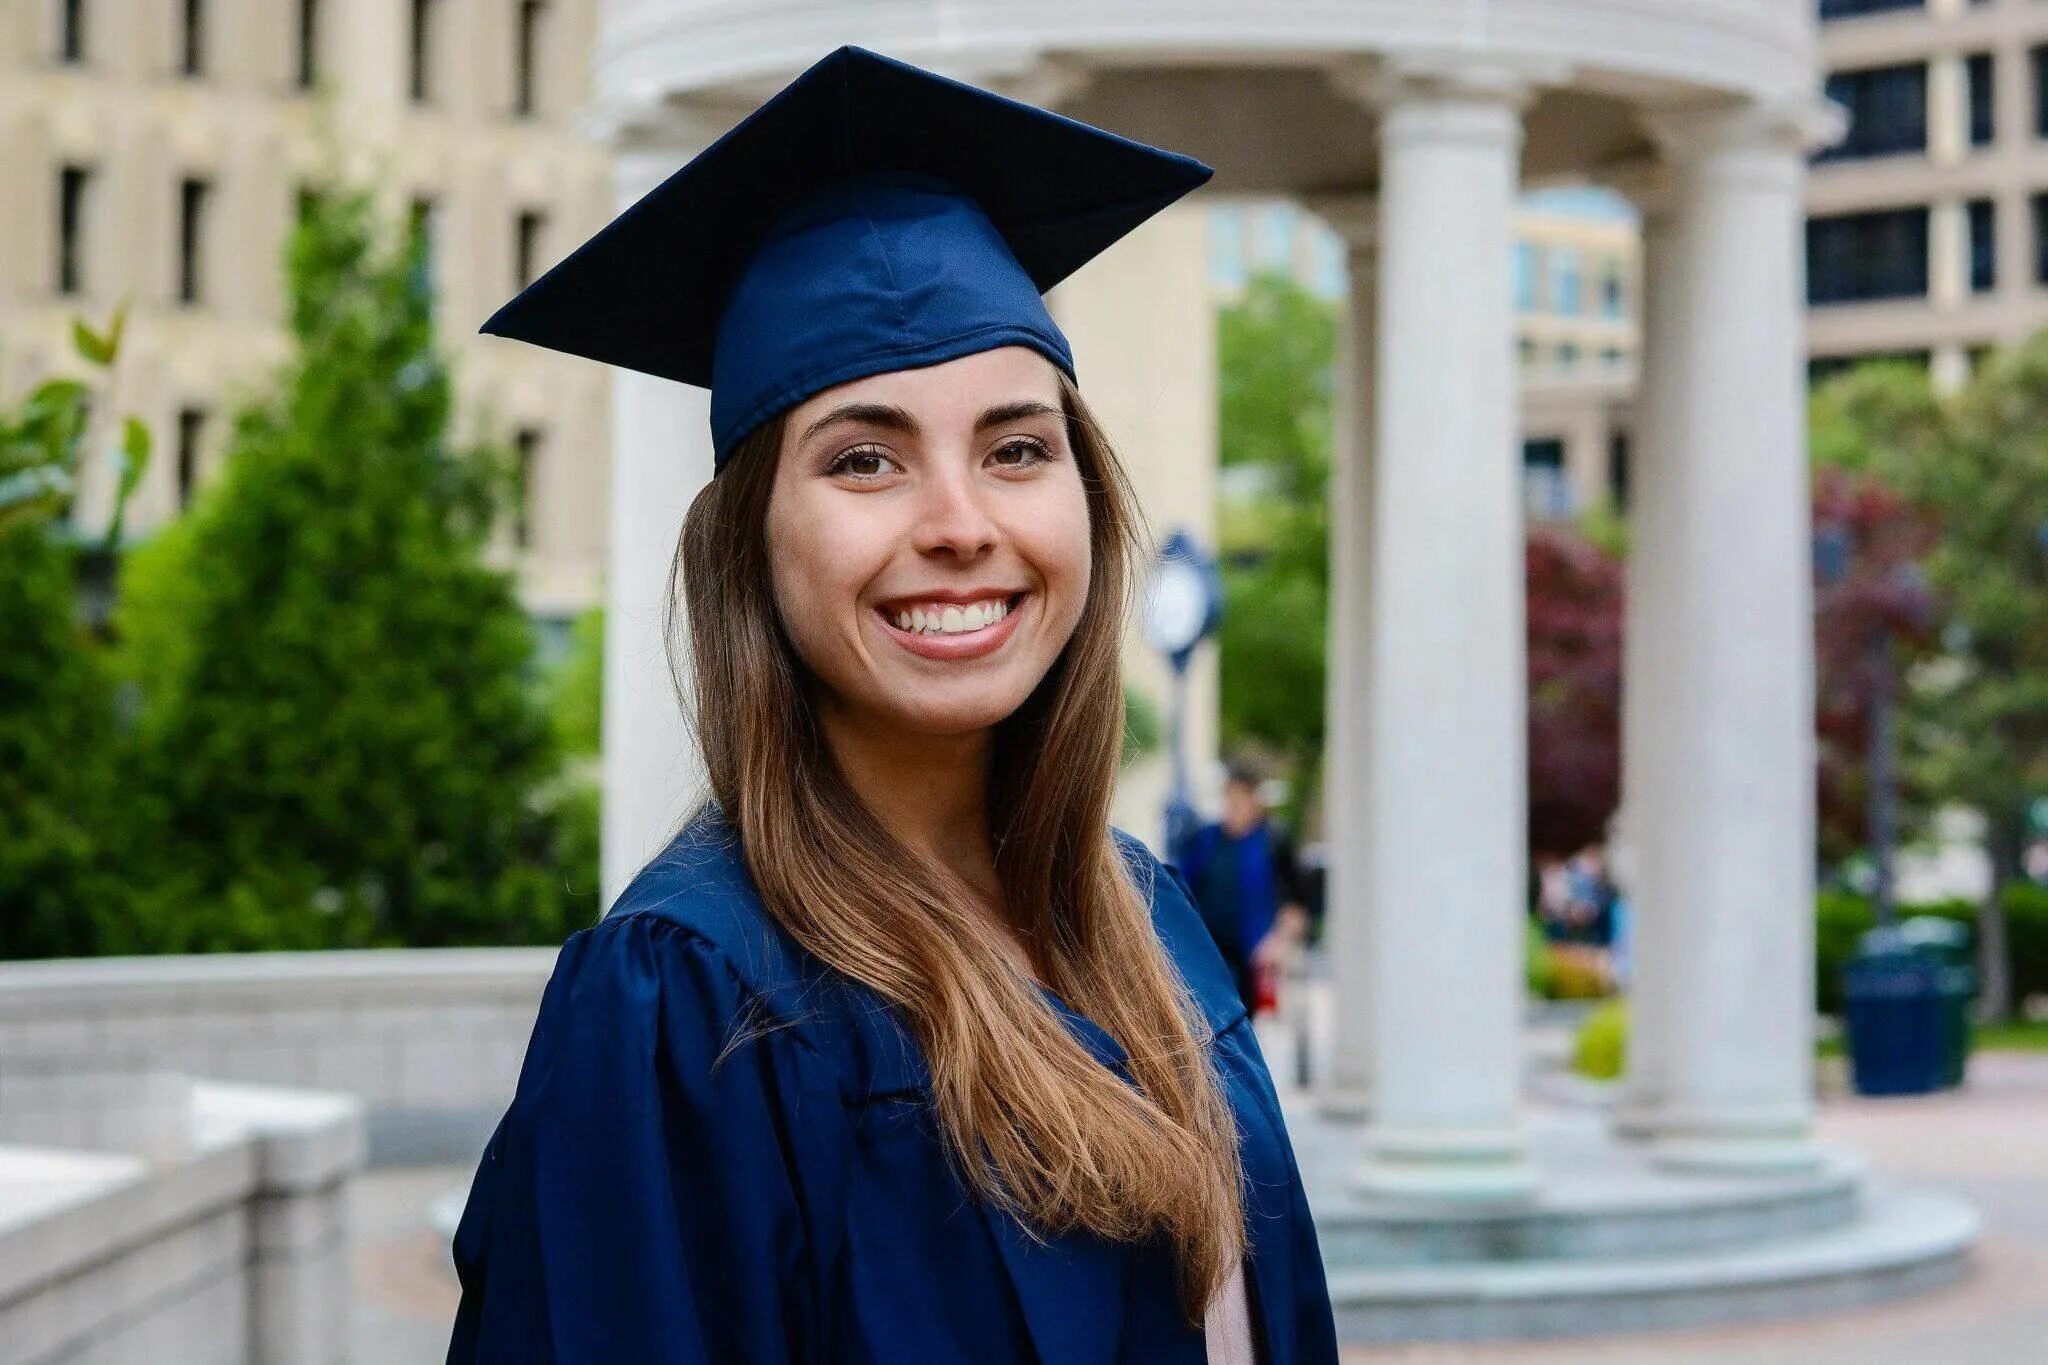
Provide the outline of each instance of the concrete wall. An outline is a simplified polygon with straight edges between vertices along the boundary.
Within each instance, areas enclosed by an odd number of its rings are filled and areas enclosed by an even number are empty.
[[[35,1072],[172,1072],[225,1081],[315,1088],[352,1094],[366,1105],[372,1161],[470,1160],[510,1098],[555,949],[540,948],[249,954],[0,964],[0,1070],[11,1076]]]
[[[350,1179],[363,1160],[361,1108],[349,1097],[196,1083],[171,1075],[47,1069],[0,1054],[0,1365],[113,1365],[205,1362],[209,1365],[337,1365],[348,1358],[349,1262],[345,1213]]]

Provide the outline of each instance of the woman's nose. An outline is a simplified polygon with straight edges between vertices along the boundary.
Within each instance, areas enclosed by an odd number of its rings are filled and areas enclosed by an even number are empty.
[[[993,548],[999,535],[997,525],[985,502],[987,493],[969,474],[947,474],[933,479],[926,485],[915,531],[916,548],[922,553],[949,553],[964,558],[976,557]]]

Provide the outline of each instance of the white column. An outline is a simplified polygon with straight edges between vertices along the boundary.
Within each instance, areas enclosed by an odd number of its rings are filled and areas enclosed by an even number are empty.
[[[687,731],[664,644],[667,586],[684,515],[694,495],[713,475],[708,391],[622,369],[612,371],[613,435],[604,654],[601,873],[603,899],[607,907],[646,862],[661,850],[704,792],[701,762]],[[617,205],[625,208],[688,159],[691,150],[675,145],[637,145],[637,138],[622,147],[614,167]]]
[[[1800,1166],[1812,1161],[1812,1000],[1815,831],[1813,629],[1802,327],[1801,201],[1805,111],[1736,110],[1652,119],[1650,128],[1670,169],[1669,216],[1652,243],[1653,330],[1644,363],[1649,397],[1632,540],[1631,629],[1645,632],[1629,651],[1628,784],[1644,883],[1639,994],[1656,1002],[1653,1050],[1639,1057],[1632,1119],[1671,1166],[1754,1169]]]
[[[1337,405],[1330,475],[1330,589],[1327,632],[1326,729],[1323,792],[1325,838],[1329,853],[1326,886],[1326,927],[1334,969],[1334,1027],[1329,1064],[1319,1097],[1323,1109],[1334,1117],[1362,1117],[1368,1106],[1371,1065],[1371,880],[1364,863],[1371,824],[1367,778],[1369,599],[1369,532],[1372,500],[1377,298],[1376,202],[1360,196],[1309,203],[1347,243],[1349,293],[1337,356]]]
[[[1378,360],[1364,712],[1366,832],[1363,897],[1373,907],[1370,1004],[1372,1114],[1358,1183],[1375,1192],[1471,1199],[1518,1197],[1533,1185],[1517,1116],[1526,853],[1526,709],[1523,544],[1509,264],[1521,137],[1519,84],[1487,72],[1417,72],[1399,72],[1382,90]]]

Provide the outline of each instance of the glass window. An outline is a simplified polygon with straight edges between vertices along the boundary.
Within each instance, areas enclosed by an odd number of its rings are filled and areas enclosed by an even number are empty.
[[[62,167],[59,175],[58,200],[58,227],[57,292],[64,295],[82,294],[85,290],[85,265],[88,201],[92,176],[89,168],[74,165]]]
[[[1968,256],[1971,292],[1984,293],[1996,288],[1996,223],[1995,204],[1989,200],[1974,200],[1967,204]]]
[[[1580,349],[1577,343],[1568,341],[1559,344],[1557,351],[1557,363],[1560,370],[1569,371],[1575,368],[1580,358]]]
[[[1568,517],[1572,511],[1570,489],[1564,469],[1565,451],[1563,440],[1556,438],[1536,438],[1523,441],[1523,470],[1525,506],[1528,515],[1535,520],[1550,520]]]
[[[319,0],[298,0],[298,60],[296,82],[299,89],[310,90],[316,83],[319,73]]]
[[[1264,205],[1259,211],[1254,227],[1254,247],[1258,268],[1263,271],[1288,271],[1292,261],[1293,230],[1296,216],[1292,206],[1284,202]]]
[[[1242,287],[1247,281],[1246,227],[1244,210],[1235,204],[1211,208],[1208,221],[1208,240],[1210,256],[1210,273],[1212,284],[1231,289]]]
[[[530,116],[536,112],[537,61],[544,5],[543,0],[521,0],[516,17],[515,86],[514,113],[519,116]]]
[[[177,416],[176,481],[177,502],[180,509],[188,506],[198,482],[201,446],[207,415],[204,409],[191,407],[180,408]]]
[[[411,0],[409,94],[413,102],[426,102],[433,97],[434,53],[439,0]]]
[[[432,198],[422,196],[412,200],[409,216],[410,239],[417,254],[411,284],[415,291],[431,298],[435,285],[435,269],[438,241],[438,207]]]
[[[205,69],[205,24],[206,12],[204,0],[183,0],[181,74],[188,77],[203,76]]]
[[[1553,249],[1550,254],[1552,267],[1551,292],[1552,311],[1564,315],[1571,316],[1579,314],[1582,306],[1581,293],[1581,265],[1579,253],[1574,247],[1562,246]]]
[[[1609,443],[1608,459],[1609,487],[1616,510],[1627,511],[1629,496],[1630,453],[1630,440],[1627,432],[1618,430],[1612,433]]]
[[[1809,386],[1818,385],[1860,364],[1883,361],[1910,365],[1926,371],[1931,365],[1931,352],[1924,350],[1893,350],[1809,358],[1808,377]]]
[[[1534,313],[1538,307],[1538,282],[1542,267],[1543,255],[1539,247],[1525,240],[1518,240],[1514,246],[1512,261],[1513,294],[1517,310],[1523,313]]]
[[[1609,319],[1620,319],[1623,315],[1623,282],[1621,264],[1610,257],[1603,265],[1601,280],[1601,312]]]
[[[1894,11],[1923,9],[1926,0],[1820,0],[1819,7],[1820,16],[1823,20],[1849,18]]]
[[[60,10],[59,59],[65,64],[72,65],[84,64],[88,59],[87,7],[84,0],[63,0]]]
[[[534,427],[521,427],[515,434],[515,454],[512,534],[515,547],[523,550],[531,546],[531,516],[536,474],[544,442],[544,432]]]
[[[2035,134],[2040,137],[2048,137],[2048,47],[2036,47],[2031,54],[2033,73],[2035,124]]]
[[[2031,201],[2034,235],[2035,279],[2037,284],[2048,284],[2048,194],[2036,194]]]
[[[206,212],[210,193],[210,184],[203,179],[185,178],[180,184],[179,274],[178,301],[186,305],[201,301],[204,280],[204,240]]]
[[[536,210],[525,210],[518,215],[515,230],[515,249],[513,289],[523,289],[537,277],[541,240],[545,227],[545,214]]]
[[[1905,65],[1832,73],[1826,79],[1826,98],[1847,110],[1849,124],[1844,140],[1818,154],[1816,160],[1836,160],[1885,155],[1925,152],[1927,132],[1926,88],[1928,71],[1924,62]]]
[[[1923,206],[1810,219],[1806,226],[1808,298],[1811,305],[1926,296],[1928,281],[1928,208]]]
[[[1995,101],[1993,56],[1988,53],[1972,54],[1966,61],[1969,132],[1970,146],[1979,147],[1990,145],[1995,138]]]

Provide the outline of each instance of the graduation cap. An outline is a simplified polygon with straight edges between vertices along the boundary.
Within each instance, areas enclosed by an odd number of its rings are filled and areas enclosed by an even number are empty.
[[[1039,296],[1147,219],[1210,178],[1212,170],[1191,158],[1166,152],[850,45],[821,60],[495,312],[480,330],[710,389],[715,464],[722,466],[738,441],[773,416],[836,384],[877,373],[926,366],[1004,345],[1028,345],[1073,375],[1072,352]]]

